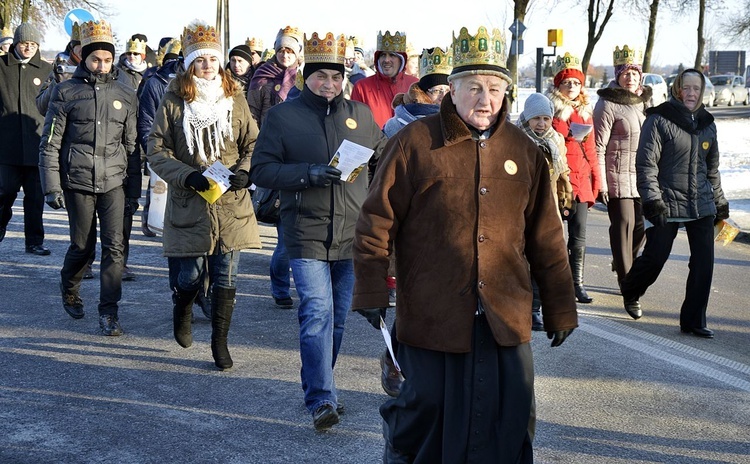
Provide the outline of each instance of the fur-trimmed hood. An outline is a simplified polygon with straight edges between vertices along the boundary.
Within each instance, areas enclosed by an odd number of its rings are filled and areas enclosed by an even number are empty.
[[[407,93],[400,93],[395,96],[392,103],[392,108],[395,108],[401,105],[407,105],[412,103],[425,104],[433,104],[433,103],[429,96],[418,86],[418,81],[410,85]]]
[[[546,94],[552,102],[554,106],[554,117],[558,118],[564,121],[569,120],[574,111],[577,111],[582,119],[587,119],[592,118],[593,110],[590,104],[590,100],[585,88],[582,88],[580,94],[575,100],[571,100],[566,97],[554,86],[550,86]]]
[[[633,105],[641,103],[645,103],[648,104],[653,94],[653,89],[648,86],[641,87],[641,94],[639,95],[629,91],[619,86],[616,82],[612,81],[607,88],[604,88],[597,91],[599,98],[618,104],[627,105]]]

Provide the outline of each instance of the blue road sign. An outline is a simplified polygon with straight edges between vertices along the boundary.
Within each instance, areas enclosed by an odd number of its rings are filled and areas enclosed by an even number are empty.
[[[80,26],[84,22],[90,21],[96,19],[92,13],[87,10],[83,9],[73,9],[67,13],[64,19],[64,26],[65,30],[69,36],[72,34],[72,29],[73,23],[77,22]]]
[[[509,28],[513,36],[521,37],[526,29],[526,27],[520,20],[516,19],[515,19],[511,26]]]

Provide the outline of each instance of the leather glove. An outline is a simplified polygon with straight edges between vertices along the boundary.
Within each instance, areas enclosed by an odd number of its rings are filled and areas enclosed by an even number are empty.
[[[249,181],[249,172],[242,170],[238,170],[237,172],[229,176],[230,187],[229,190],[234,191],[240,190],[248,187]]]
[[[572,210],[570,208],[566,208],[564,206],[561,210],[561,217],[563,221],[566,221],[570,219]]]
[[[367,308],[363,309],[354,310],[367,319],[367,320],[376,330],[380,330],[380,320],[381,316],[385,321],[386,313],[386,308]]]
[[[609,200],[608,192],[604,191],[600,191],[598,195],[597,200],[598,201],[606,206],[608,206]]]
[[[52,192],[45,195],[45,201],[47,205],[56,210],[58,209],[65,208],[65,201],[62,192]]]
[[[647,218],[654,226],[663,227],[667,226],[667,218],[666,214],[660,214]]]
[[[139,208],[139,203],[137,198],[126,198],[125,205],[124,214],[127,216],[131,216],[135,214]]]
[[[341,171],[331,166],[323,164],[312,164],[308,169],[309,186],[320,188],[329,187],[332,183],[340,181]]]
[[[716,224],[724,220],[729,218],[729,209],[728,204],[722,204],[724,205],[717,206],[717,211],[714,223]]]
[[[575,329],[566,330],[553,332],[548,331],[547,334],[548,339],[552,339],[551,347],[556,347],[561,345],[565,340]]]
[[[201,192],[209,190],[210,186],[208,179],[199,172],[195,171],[188,175],[184,183],[189,187],[199,192]]]

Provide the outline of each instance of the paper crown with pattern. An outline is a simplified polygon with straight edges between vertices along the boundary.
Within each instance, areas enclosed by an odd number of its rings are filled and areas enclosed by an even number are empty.
[[[627,45],[624,45],[621,50],[617,45],[613,53],[613,62],[614,66],[627,65],[642,65],[643,61],[644,53],[643,49],[639,48],[631,48]]]
[[[363,42],[362,41],[359,37],[355,36],[349,36],[347,40],[349,41],[347,42],[351,42],[352,47],[357,47],[361,48],[363,46]]]
[[[392,36],[389,30],[384,34],[380,31],[377,38],[377,46],[376,50],[381,52],[398,53],[406,53],[407,48],[406,35],[407,34],[396,31]]]
[[[512,83],[506,66],[507,52],[504,36],[498,28],[493,28],[491,32],[485,26],[480,26],[476,35],[472,36],[464,26],[460,29],[458,37],[453,33],[452,51],[453,55],[453,69],[449,80],[471,74],[486,74],[499,76],[508,83]]]
[[[353,48],[355,47],[354,42],[351,37],[347,39],[346,44],[345,56],[348,58],[353,58],[354,56],[355,49]]]
[[[308,40],[306,33],[304,37],[304,54],[306,63],[319,63],[344,64],[346,56],[346,37],[342,34],[336,37],[332,32],[326,33],[324,37],[320,37],[317,32],[313,32]]]
[[[261,55],[261,61],[264,62],[269,60],[275,55],[275,51],[272,49],[265,49]]]
[[[430,53],[430,49],[423,49],[423,51],[419,61],[419,77],[420,79],[428,75],[435,74],[441,74],[450,75],[453,68],[453,55],[450,49],[446,51],[439,47],[432,48],[432,53]]]
[[[222,47],[220,39],[215,27],[199,20],[193,20],[184,30],[181,38],[181,42],[183,50],[183,54],[187,56],[196,51],[203,49],[214,49],[222,52]]]
[[[164,46],[164,53],[165,55],[169,54],[173,54],[178,55],[182,50],[182,46],[181,42],[179,38],[173,38]]]
[[[255,37],[251,37],[253,38],[247,38],[245,45],[247,45],[251,50],[256,51],[263,51],[264,49],[264,45],[263,40]]]
[[[71,30],[70,41],[76,41],[80,42],[81,40],[81,27],[78,22],[73,22]]]
[[[14,31],[7,27],[0,29],[0,39],[5,39],[10,38],[11,40],[14,36]]]
[[[553,69],[555,75],[565,70],[576,70],[582,72],[582,67],[580,58],[567,52],[562,56],[557,56],[555,62]]]
[[[126,48],[125,53],[138,53],[144,55],[146,54],[146,42],[138,39],[131,39],[126,42]]]
[[[81,26],[80,35],[81,33],[81,45],[84,47],[92,43],[103,42],[114,44],[112,32],[110,24],[101,18],[100,20],[84,22]]]

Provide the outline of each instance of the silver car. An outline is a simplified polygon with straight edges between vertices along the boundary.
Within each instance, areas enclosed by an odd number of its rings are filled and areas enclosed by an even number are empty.
[[[709,77],[715,88],[715,104],[720,104],[725,103],[729,106],[733,106],[736,102],[741,102],[745,105],[750,104],[750,94],[749,90],[745,85],[745,80],[742,76],[732,75],[717,75]]]
[[[663,77],[657,74],[644,73],[642,77],[642,85],[651,87],[652,89],[651,106],[656,106],[667,100],[668,94],[668,87]]]

